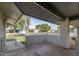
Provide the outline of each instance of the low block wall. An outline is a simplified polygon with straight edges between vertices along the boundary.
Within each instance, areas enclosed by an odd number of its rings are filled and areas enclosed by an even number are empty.
[[[58,34],[52,33],[48,33],[47,38],[47,42],[58,45],[60,45],[60,35]]]
[[[46,42],[46,41],[53,44],[59,45],[60,43],[60,38],[59,34],[51,33],[32,33],[34,34],[29,34],[28,37],[28,41],[30,45],[33,44],[44,42]]]
[[[29,44],[33,44],[40,43],[46,41],[46,33],[42,33],[36,34],[38,33],[32,33],[34,34],[29,34],[28,36],[28,40]]]

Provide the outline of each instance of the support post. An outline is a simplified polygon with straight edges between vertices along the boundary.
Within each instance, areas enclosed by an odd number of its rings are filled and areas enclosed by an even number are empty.
[[[64,22],[63,20],[60,25],[60,45],[65,48],[69,48],[70,46],[69,33],[69,19],[70,18],[66,17]]]
[[[4,51],[5,41],[5,21],[3,17],[1,10],[0,13],[0,56],[3,55],[4,55]]]
[[[76,56],[79,56],[79,27],[77,27],[77,34],[76,45]]]

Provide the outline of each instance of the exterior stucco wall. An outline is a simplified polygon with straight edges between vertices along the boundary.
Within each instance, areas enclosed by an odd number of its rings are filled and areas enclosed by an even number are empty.
[[[4,28],[5,29],[4,27],[5,25],[4,26],[4,21],[1,11],[0,12],[0,36],[4,36],[5,35],[4,31],[5,32]]]
[[[77,33],[76,44],[76,56],[79,56],[79,26],[77,29]]]
[[[74,28],[74,32],[70,32],[70,37],[77,37],[77,28]]]
[[[5,21],[4,21],[2,12],[0,10],[0,55],[2,55],[2,53],[4,50],[4,46],[5,42],[4,44],[5,38]]]

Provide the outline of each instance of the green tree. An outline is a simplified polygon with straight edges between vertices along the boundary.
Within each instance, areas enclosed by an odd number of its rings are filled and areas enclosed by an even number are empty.
[[[36,25],[36,29],[39,29],[40,32],[48,32],[50,30],[50,26],[47,24],[42,24],[40,25]]]
[[[26,20],[22,19],[20,21],[15,24],[15,29],[23,29],[25,22],[24,21]]]
[[[26,27],[27,23],[29,26],[29,22],[30,22],[28,18],[30,16],[27,16],[23,15],[20,19],[15,25],[14,28],[17,29],[23,29],[25,26],[25,30],[27,26]]]
[[[36,25],[36,29],[40,29],[40,26],[42,25]]]
[[[31,33],[35,32],[34,31],[34,29],[29,29],[28,31]]]

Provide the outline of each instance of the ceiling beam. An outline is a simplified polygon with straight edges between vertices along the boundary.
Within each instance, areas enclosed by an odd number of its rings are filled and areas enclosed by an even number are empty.
[[[79,19],[79,15],[77,15],[75,16],[69,17],[70,21],[74,20],[78,20]]]

